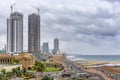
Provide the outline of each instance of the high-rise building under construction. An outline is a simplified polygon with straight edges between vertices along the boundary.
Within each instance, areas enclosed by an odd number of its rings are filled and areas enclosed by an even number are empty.
[[[29,15],[28,18],[28,52],[34,52],[32,53],[36,52],[40,52],[40,15],[35,13],[33,13]]]
[[[11,13],[10,18],[7,19],[7,51],[8,53],[12,53],[13,52],[14,53],[16,53],[14,52],[19,53],[23,51],[23,14],[18,12],[13,12],[15,13]]]

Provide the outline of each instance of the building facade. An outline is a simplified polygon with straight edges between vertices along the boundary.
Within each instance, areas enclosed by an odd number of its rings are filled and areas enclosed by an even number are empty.
[[[28,69],[33,67],[35,63],[36,58],[34,58],[36,57],[31,54],[26,52],[27,53],[22,53],[18,55],[15,56],[15,59],[19,60],[19,64],[21,64],[23,68]]]
[[[38,14],[33,13],[29,15],[28,18],[28,52],[40,52],[40,15]]]
[[[29,53],[21,53],[17,55],[13,55],[5,53],[4,54],[0,54],[0,64],[15,64],[16,62],[13,60],[18,60],[18,61],[17,65],[18,64],[22,65],[22,67],[28,69],[28,68],[32,68],[34,66],[36,58],[34,58],[36,57]]]
[[[7,19],[7,51],[8,53],[15,52],[20,53],[18,52],[23,52],[23,14],[16,12],[13,13],[12,12],[9,19]]]
[[[48,53],[49,53],[49,46],[47,42],[46,42],[44,43],[43,44],[43,52]]]

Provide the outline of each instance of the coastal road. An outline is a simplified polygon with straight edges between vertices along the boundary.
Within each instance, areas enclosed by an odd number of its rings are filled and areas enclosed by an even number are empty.
[[[94,76],[99,78],[99,80],[105,80],[100,74],[94,73],[81,69],[81,67],[74,64],[72,61],[68,60],[66,61],[65,62],[65,63],[68,68],[69,69],[73,70],[77,72],[84,73],[86,73],[94,75]]]
[[[99,74],[106,80],[114,80],[108,77],[103,73],[102,72],[95,69],[88,69],[90,70],[86,70],[86,71]]]

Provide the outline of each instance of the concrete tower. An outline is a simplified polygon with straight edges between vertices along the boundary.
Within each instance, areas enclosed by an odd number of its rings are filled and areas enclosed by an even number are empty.
[[[32,53],[36,52],[40,52],[40,15],[38,14],[33,13],[29,15],[28,18],[28,52],[34,52]]]
[[[13,14],[12,12],[9,19],[7,19],[7,52],[10,53],[16,53],[14,52],[18,53],[23,52],[23,14],[18,12],[14,12]]]
[[[56,38],[54,40],[54,50],[59,51],[59,40],[60,39]]]
[[[60,39],[56,38],[54,40],[54,48],[52,52],[54,54],[56,54],[59,50],[59,40]]]

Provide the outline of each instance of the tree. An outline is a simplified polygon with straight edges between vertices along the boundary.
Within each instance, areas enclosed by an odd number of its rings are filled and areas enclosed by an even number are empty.
[[[34,67],[34,69],[38,72],[43,72],[45,68],[43,63],[36,61]]]
[[[17,76],[21,76],[22,75],[20,67],[18,67],[17,66],[16,71]]]
[[[13,62],[17,64],[19,63],[19,60],[15,58],[13,58]]]
[[[20,67],[16,67],[18,68],[13,68],[12,71],[15,76],[21,76],[22,74],[21,69],[20,71]]]
[[[11,72],[7,72],[6,74],[6,78],[7,77],[10,79],[13,75],[13,73]]]
[[[9,78],[6,74],[6,69],[2,69],[1,72],[4,74],[0,76],[0,80],[9,80]]]
[[[1,71],[5,76],[6,72],[6,69],[2,69]]]
[[[34,68],[38,73],[39,74],[40,71],[42,76],[42,74],[45,69],[44,64],[40,62],[36,61],[34,67]],[[39,78],[39,75],[37,75],[38,76]]]
[[[17,72],[15,68],[13,68],[12,70],[13,76],[14,74],[16,78],[16,72]]]

